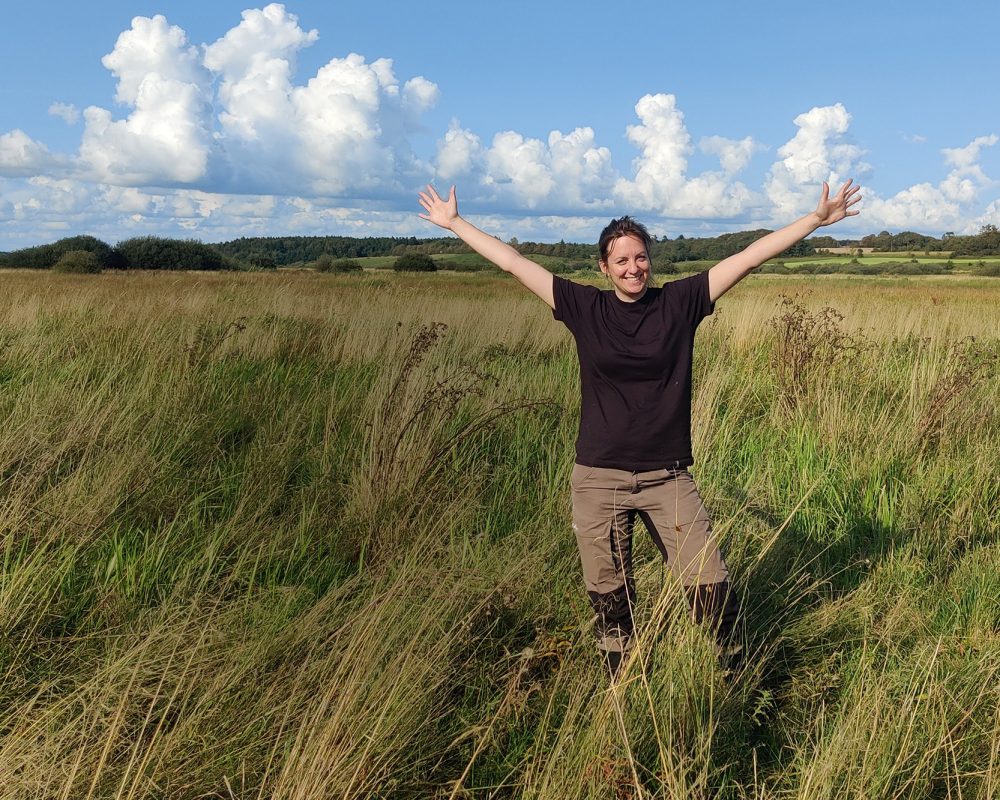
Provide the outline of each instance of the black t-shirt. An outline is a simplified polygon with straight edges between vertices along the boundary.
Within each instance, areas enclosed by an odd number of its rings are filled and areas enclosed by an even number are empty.
[[[611,289],[603,291],[554,276],[554,317],[568,327],[576,341],[580,367],[582,401],[579,434],[576,446],[578,464],[638,471],[692,465],[690,426],[693,341],[698,325],[715,308],[710,300],[707,271],[654,288],[649,288],[637,302],[623,303]]]

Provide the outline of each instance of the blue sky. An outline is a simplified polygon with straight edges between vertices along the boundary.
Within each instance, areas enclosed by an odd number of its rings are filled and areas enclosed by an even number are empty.
[[[986,223],[1000,224],[1000,108],[995,49],[1000,7],[988,2],[830,4],[634,3],[615,11],[605,3],[296,3],[270,4],[114,1],[90,5],[62,2],[9,5],[0,35],[0,251],[88,232],[110,241],[148,233],[216,241],[249,234],[437,235],[417,214],[414,191],[431,179],[441,187],[457,183],[462,213],[503,238],[589,241],[612,215],[634,213],[660,235],[713,235],[722,231],[780,225],[809,210],[823,180],[859,179],[865,187],[861,216],[829,232],[842,236],[889,230],[973,232]]]

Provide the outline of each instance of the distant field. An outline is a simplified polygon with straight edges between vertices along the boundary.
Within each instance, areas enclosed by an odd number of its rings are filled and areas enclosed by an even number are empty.
[[[265,273],[0,273],[0,676],[0,798],[448,798],[810,800],[817,798],[995,798],[1000,790],[1000,280],[968,277],[753,276],[724,298],[697,334],[693,423],[697,478],[745,606],[746,671],[722,676],[708,635],[688,622],[677,588],[645,533],[637,532],[639,648],[620,686],[609,688],[590,638],[590,615],[569,518],[569,480],[580,402],[574,344],[546,307],[503,274],[333,274],[285,270]]]
[[[893,262],[912,262],[945,266],[950,261],[953,270],[959,273],[974,271],[983,263],[1000,267],[1000,259],[992,258],[979,259],[963,258],[953,259],[917,255],[911,256],[905,253],[887,254],[881,253],[857,257],[857,263],[877,265]],[[442,270],[454,269],[461,271],[490,270],[497,271],[495,267],[477,254],[440,254],[432,256]],[[597,272],[596,264],[591,267],[585,259],[533,255],[527,256],[551,270],[561,273],[592,269]],[[850,256],[813,256],[782,260],[784,264],[793,271],[800,264],[826,264],[847,266],[851,261]],[[387,256],[355,259],[366,269],[391,269],[396,257]],[[682,272],[701,271],[713,265],[715,261],[693,261],[689,262],[678,262],[675,266],[677,270]]]

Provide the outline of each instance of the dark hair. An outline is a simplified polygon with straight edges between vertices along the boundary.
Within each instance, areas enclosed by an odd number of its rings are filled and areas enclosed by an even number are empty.
[[[629,216],[624,216],[610,222],[601,232],[598,244],[600,261],[606,262],[611,248],[614,241],[623,236],[631,236],[637,239],[644,245],[647,255],[650,256],[652,241],[650,235],[644,225]]]

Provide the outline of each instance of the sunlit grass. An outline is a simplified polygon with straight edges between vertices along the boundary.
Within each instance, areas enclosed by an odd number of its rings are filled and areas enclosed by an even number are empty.
[[[749,666],[732,680],[720,674],[707,636],[686,621],[679,591],[638,531],[639,647],[620,686],[608,688],[588,635],[589,613],[569,521],[568,481],[579,400],[573,342],[544,306],[499,275],[113,274],[78,276],[0,273],[0,576],[0,798],[651,797],[677,798],[994,797],[1000,789],[1000,578],[999,290],[989,279],[755,276],[728,295],[699,333],[695,371],[695,469],[745,604]],[[827,305],[840,313],[834,352],[809,337],[810,323]],[[776,350],[790,323],[804,343],[800,369],[782,369]],[[798,305],[798,322],[779,323],[783,297]]]

